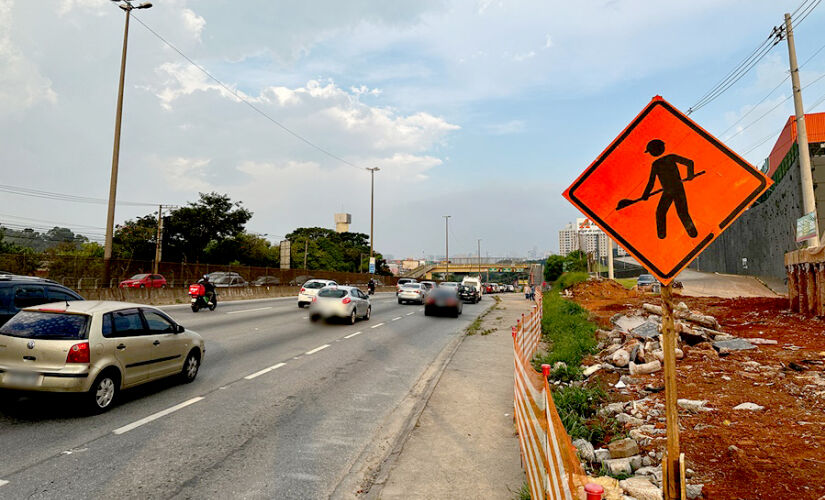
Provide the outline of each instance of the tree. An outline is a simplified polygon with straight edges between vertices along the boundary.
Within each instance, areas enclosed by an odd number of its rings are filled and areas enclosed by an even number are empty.
[[[575,250],[566,255],[565,261],[567,264],[567,271],[572,272],[587,272],[588,268],[587,264],[588,260],[587,254],[581,250]]]
[[[293,268],[303,267],[306,247],[306,261],[308,269],[318,269],[353,272],[364,272],[368,271],[369,255],[369,240],[367,234],[350,232],[338,233],[330,229],[317,227],[298,228],[285,236],[291,243],[292,252],[291,259]],[[376,263],[376,274],[391,274],[385,260],[380,253],[375,253]]]
[[[564,264],[566,260],[564,256],[558,255],[549,255],[545,263],[544,270],[545,280],[549,282],[553,282],[557,280],[560,275],[564,272]]]
[[[157,232],[157,219],[155,215],[150,214],[133,220],[129,220],[116,227],[113,237],[113,254],[116,258],[142,260],[153,260],[155,255],[156,240]]]

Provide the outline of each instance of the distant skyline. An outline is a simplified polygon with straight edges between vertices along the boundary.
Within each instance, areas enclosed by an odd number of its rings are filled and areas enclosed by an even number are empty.
[[[483,255],[524,256],[558,251],[558,229],[581,216],[560,194],[657,93],[685,111],[751,52],[801,1],[698,0],[693,2],[615,1],[582,2],[417,0],[390,2],[281,2],[206,0],[157,0],[152,9],[137,11],[130,29],[118,200],[182,205],[207,190],[225,193],[255,213],[247,228],[276,242],[301,225],[334,228],[334,212],[352,213],[351,230],[369,234],[369,173],[358,167],[381,167],[375,178],[375,249],[401,258],[444,253],[444,214],[450,214],[450,255],[475,255],[480,237]],[[113,2],[101,0],[0,0],[0,153],[4,185],[96,198],[107,197],[124,14]],[[786,45],[782,41],[740,82],[691,117],[758,168],[793,110]],[[107,206],[13,194],[0,189],[0,222],[46,228],[59,224],[101,240]],[[825,111],[825,66],[825,8],[819,6],[795,31],[806,112]],[[329,156],[284,131],[195,68],[138,22],[143,22],[267,115],[345,162]],[[152,206],[119,205],[116,222],[152,213]]]

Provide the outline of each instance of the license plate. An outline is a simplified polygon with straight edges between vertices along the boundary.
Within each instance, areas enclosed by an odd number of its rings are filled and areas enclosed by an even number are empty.
[[[4,376],[3,380],[5,384],[18,387],[30,387],[35,386],[39,383],[40,375],[37,373],[13,372],[7,372]]]

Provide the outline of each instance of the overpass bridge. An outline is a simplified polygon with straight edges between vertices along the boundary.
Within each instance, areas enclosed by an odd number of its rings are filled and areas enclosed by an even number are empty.
[[[510,258],[493,258],[485,257],[480,259],[476,258],[451,258],[448,263],[444,261],[425,264],[402,275],[402,277],[407,277],[419,279],[432,279],[433,274],[442,274],[448,271],[452,274],[471,274],[503,272],[524,273],[529,273],[536,264],[528,262],[524,259]]]

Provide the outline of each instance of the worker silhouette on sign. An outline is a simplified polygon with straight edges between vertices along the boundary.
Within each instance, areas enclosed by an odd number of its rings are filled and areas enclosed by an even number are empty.
[[[683,181],[690,181],[695,177],[693,161],[675,154],[669,154],[662,156],[665,151],[665,142],[659,139],[654,139],[648,142],[645,152],[657,158],[653,161],[649,180],[640,199],[645,201],[651,196],[655,181],[658,177],[662,193],[656,211],[657,234],[659,239],[665,239],[667,234],[666,219],[671,205],[675,205],[677,213],[688,235],[692,238],[699,236],[697,230],[690,216]],[[687,177],[682,180],[678,164],[686,165],[687,169]]]

